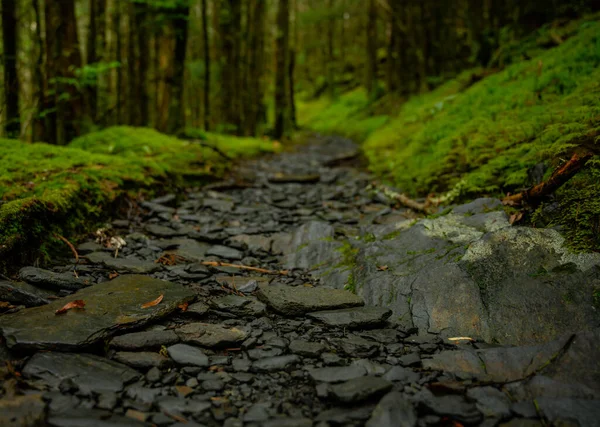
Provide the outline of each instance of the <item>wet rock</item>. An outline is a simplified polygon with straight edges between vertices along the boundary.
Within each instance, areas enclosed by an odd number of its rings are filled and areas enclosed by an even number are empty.
[[[210,246],[209,244],[203,243],[193,239],[181,238],[174,238],[176,239],[171,239],[161,242],[162,245],[168,245],[165,252],[166,255],[172,255],[177,256],[192,262],[199,262],[205,260],[206,252]],[[190,267],[185,268],[188,273],[198,276],[203,272],[205,277],[209,273],[207,268],[203,266],[197,266],[195,270],[191,271]]]
[[[116,352],[112,358],[119,362],[137,369],[148,369],[154,367],[163,367],[169,365],[169,359],[159,353],[149,352]]]
[[[390,309],[373,306],[362,307],[338,310],[323,311],[312,313],[308,313],[307,317],[311,318],[333,327],[356,328],[366,328],[378,326],[385,322],[391,316],[392,312]]]
[[[110,427],[147,426],[143,422],[122,416],[113,414],[107,411],[83,408],[77,408],[75,410],[63,413],[50,414],[47,421],[48,425],[52,427]]]
[[[398,343],[400,334],[396,330],[392,329],[373,329],[375,330],[364,331],[359,333],[359,335],[365,338],[371,339],[375,341],[384,344]]]
[[[455,395],[439,396],[435,396],[426,390],[423,390],[420,395],[415,396],[421,406],[426,410],[435,414],[452,418],[466,424],[475,424],[482,420],[482,415],[477,409],[475,404],[467,402],[462,396]]]
[[[265,302],[270,308],[279,313],[286,315],[297,315],[312,312],[353,307],[364,305],[362,299],[348,291],[322,288],[302,287],[274,286],[268,286],[260,289],[257,295],[261,301]]]
[[[327,426],[332,425],[342,426],[353,425],[358,422],[362,425],[362,423],[369,418],[374,408],[374,407],[370,405],[368,406],[363,406],[347,408],[334,408],[323,411],[316,416],[316,421],[325,422]],[[320,427],[324,424],[319,424],[316,426]]]
[[[46,299],[53,294],[43,291],[26,283],[20,282],[12,282],[0,280],[0,301],[5,301],[15,305],[23,305],[27,307],[41,306],[48,303],[50,299]]]
[[[361,401],[384,394],[392,388],[392,384],[384,379],[379,377],[368,376],[364,376],[347,381],[343,383],[330,386],[330,394],[337,400],[344,403],[353,403]]]
[[[310,342],[301,340],[295,340],[290,343],[289,348],[291,352],[305,357],[311,357],[315,358],[319,356],[326,348],[324,344],[314,342]]]
[[[263,235],[253,235],[242,234],[231,237],[231,241],[238,242],[245,244],[251,252],[256,252],[258,249],[267,253],[271,250],[272,239]]]
[[[92,241],[88,241],[77,246],[77,251],[79,255],[85,255],[89,254],[93,252],[102,251],[103,247],[99,244],[97,243]]]
[[[401,393],[395,392],[390,392],[383,397],[378,403],[365,427],[413,427],[417,425],[417,414],[411,403],[404,398]]]
[[[418,373],[410,369],[398,366],[393,366],[390,370],[383,375],[383,378],[389,381],[396,382],[400,382],[404,384],[416,383],[421,377]]]
[[[184,344],[177,344],[167,348],[167,351],[171,359],[178,364],[186,366],[193,366],[204,367],[209,366],[209,358],[198,348]]]
[[[200,302],[192,304],[187,307],[187,310],[183,313],[187,316],[192,316],[201,317],[206,314],[209,310],[209,306],[207,304]]]
[[[552,398],[542,397],[535,400],[542,416],[553,425],[577,425],[583,427],[592,427],[597,426],[600,419],[600,400],[577,399],[563,398]]]
[[[209,208],[215,211],[220,212],[231,212],[234,206],[234,203],[228,200],[215,199],[209,198],[205,198],[202,203],[205,208]]]
[[[258,316],[262,314],[266,311],[266,305],[253,298],[237,296],[238,295],[228,295],[211,301],[210,304],[214,309],[230,313],[239,316]]]
[[[194,295],[183,286],[145,276],[123,275],[109,282],[79,291],[76,295],[63,299],[54,301],[44,306],[26,309],[4,317],[0,328],[9,348],[20,349],[57,349],[72,350],[102,341],[121,331],[133,328],[138,328],[150,322],[160,319],[177,310],[179,305],[192,299]],[[66,303],[76,299],[85,300],[85,309],[71,310],[62,315],[55,315],[55,311],[62,308]],[[154,307],[142,308],[143,304],[154,300],[162,294],[164,299]]]
[[[199,345],[205,347],[220,347],[241,342],[248,336],[248,332],[244,330],[236,328],[226,328],[220,325],[200,323],[191,323],[174,330],[183,342]]]
[[[75,278],[72,273],[58,273],[34,267],[24,267],[19,272],[19,278],[25,282],[38,287],[55,291],[65,290],[72,291],[76,291],[91,285],[81,278]]]
[[[153,235],[158,237],[169,238],[186,235],[189,232],[185,229],[181,228],[183,229],[176,230],[170,227],[165,226],[156,224],[147,224],[145,228],[149,233]]]
[[[220,275],[214,278],[218,283],[222,285],[242,292],[241,289],[245,289],[245,292],[254,292],[259,286],[268,284],[269,280],[268,278],[259,276],[224,276]]]
[[[476,388],[472,388],[467,391],[467,397],[475,401],[477,409],[486,417],[496,418],[501,419],[509,417],[512,413],[510,408],[511,402],[507,395],[496,388],[490,387],[478,387]]]
[[[339,367],[331,367],[312,369],[308,371],[311,379],[316,382],[337,383],[342,382],[361,377],[366,376],[367,372],[364,367],[356,365],[349,365],[351,366]]]
[[[8,427],[26,427],[44,425],[46,406],[41,394],[27,394],[29,395],[9,397],[4,396],[0,401],[0,425]]]
[[[313,427],[313,420],[306,418],[275,418],[262,423],[262,427]]]
[[[351,357],[369,357],[373,356],[378,353],[379,349],[378,344],[355,335],[351,335],[347,338],[343,339],[339,339],[335,341],[336,346],[338,347],[340,351]]]
[[[271,357],[255,361],[252,365],[252,369],[259,372],[269,372],[285,370],[295,364],[300,363],[300,358],[295,355],[287,355],[283,356]]]
[[[131,258],[108,258],[101,262],[106,267],[121,273],[146,274],[152,273],[162,269],[162,265],[158,263]]]
[[[233,248],[225,246],[220,245],[216,245],[209,248],[206,252],[206,256],[214,256],[225,259],[230,260],[241,260],[243,257],[243,252]]]
[[[269,410],[272,405],[265,403],[259,403],[251,406],[248,410],[244,415],[243,419],[245,423],[258,422],[262,423],[270,418]]]
[[[122,364],[93,355],[85,354],[74,354],[46,352],[35,354],[27,363],[22,371],[24,377],[30,379],[40,379],[56,390],[64,379],[70,379],[80,392],[85,395],[93,393],[120,392],[124,386],[142,377],[138,372]]]
[[[175,213],[176,210],[174,208],[166,206],[163,205],[162,202],[150,201],[144,201],[140,203],[141,206],[149,210],[153,213]],[[173,200],[169,200],[167,203],[171,201]]]
[[[111,347],[121,350],[134,351],[152,349],[160,349],[162,345],[166,346],[177,343],[179,340],[178,336],[171,330],[152,330],[126,334],[115,337],[110,342]]]

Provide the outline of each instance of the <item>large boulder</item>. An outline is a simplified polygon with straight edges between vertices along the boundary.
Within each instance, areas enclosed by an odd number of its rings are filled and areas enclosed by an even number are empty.
[[[417,327],[421,333],[434,333],[449,336],[463,335],[504,344],[530,344],[552,340],[565,333],[600,326],[600,311],[595,306],[600,285],[600,254],[574,254],[567,249],[563,238],[557,230],[510,226],[507,215],[499,208],[499,201],[492,199],[480,199],[467,205],[462,205],[439,217],[391,224],[370,226],[362,230],[362,236],[350,242],[355,252],[351,273],[345,284],[363,298],[366,304],[388,307],[394,311],[392,319],[407,327]],[[321,276],[326,285],[333,287],[345,286],[338,280],[328,280],[349,271],[347,265],[334,266],[334,271]],[[316,249],[320,243],[305,243],[300,252],[306,248]],[[327,259],[327,253],[321,253],[318,258]]]

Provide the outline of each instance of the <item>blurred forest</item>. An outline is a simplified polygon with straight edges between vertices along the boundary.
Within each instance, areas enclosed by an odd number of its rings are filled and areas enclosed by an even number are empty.
[[[277,139],[295,129],[295,95],[310,97],[328,96],[333,98],[343,91],[363,85],[373,100],[386,96],[404,97],[432,89],[466,69],[477,66],[500,68],[508,65],[502,47],[548,22],[576,17],[600,8],[599,0],[189,0],[1,0],[2,25],[0,135],[63,145],[82,134],[109,126],[122,125],[151,127],[165,133],[179,134],[190,128],[247,136],[269,134]],[[558,35],[551,43],[561,44]]]

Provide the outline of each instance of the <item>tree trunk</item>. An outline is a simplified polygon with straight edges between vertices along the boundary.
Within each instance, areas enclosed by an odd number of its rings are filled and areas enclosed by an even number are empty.
[[[149,112],[150,100],[148,90],[148,83],[147,79],[149,66],[150,50],[150,38],[147,29],[148,6],[143,3],[135,3],[135,28],[137,40],[138,59],[136,68],[137,74],[135,83],[137,88],[136,93],[138,97],[136,101],[139,103],[139,115],[138,124],[144,126],[149,126],[150,121]]]
[[[275,81],[275,117],[274,138],[279,139],[288,134],[290,130],[290,115],[288,91],[288,80],[286,77],[288,68],[289,50],[289,0],[279,0],[276,22],[277,24],[277,31],[275,51],[276,64]]]
[[[240,85],[240,46],[241,0],[220,0],[219,15],[219,30],[221,45],[221,95],[222,101],[221,105],[224,130],[234,133],[239,133],[241,124]]]
[[[190,8],[189,6],[181,6],[172,11],[173,17],[171,23],[175,39],[175,45],[173,59],[173,75],[170,81],[171,101],[168,115],[169,119],[167,127],[167,132],[173,134],[184,129],[185,124],[184,107],[183,101],[184,85],[185,64],[188,36],[188,23]]]
[[[367,50],[366,53],[367,62],[366,67],[366,74],[365,85],[370,98],[370,100],[374,98],[377,82],[377,15],[376,0],[369,0],[368,13],[367,12],[366,45]]]
[[[47,79],[51,93],[48,97],[47,108],[50,124],[48,129],[47,142],[64,145],[73,138],[80,134],[83,107],[81,97],[72,81],[75,77],[74,70],[81,68],[81,56],[78,39],[77,32],[74,0],[64,0],[59,2],[45,2],[45,8],[47,64],[46,62]]]
[[[201,6],[202,10],[202,33],[204,53],[204,72],[203,91],[204,109],[203,120],[204,128],[206,131],[210,130],[210,91],[211,71],[209,35],[208,20],[207,0],[202,0]]]
[[[295,94],[294,79],[296,58],[295,57],[295,50],[290,50],[290,56],[288,70],[288,86],[289,98],[288,100],[290,112],[290,125],[293,129],[297,129],[296,111],[295,104]]]
[[[35,27],[35,42],[37,45],[37,58],[34,73],[34,78],[37,103],[36,113],[33,119],[32,141],[41,141],[45,139],[45,121],[42,114],[46,103],[45,97],[47,85],[42,71],[44,68],[44,42],[42,32],[42,25],[41,12],[39,2],[40,0],[32,0],[32,4],[34,11]]]
[[[4,66],[4,90],[6,109],[5,133],[8,138],[18,138],[20,133],[19,94],[19,81],[17,71],[17,28],[16,5],[16,0],[2,0],[2,28],[3,44]]]
[[[256,135],[258,131],[259,125],[263,120],[264,107],[263,102],[263,85],[265,36],[266,5],[264,0],[252,0],[251,5],[251,21],[249,34],[248,63],[248,88],[245,106],[246,110],[245,135]]]
[[[330,16],[327,23],[327,71],[326,69],[328,91],[330,98],[334,98],[336,96],[335,77],[335,73],[334,66],[335,62],[334,39],[335,21],[334,16]],[[333,8],[334,4],[334,0],[329,0],[328,4],[330,12]]]
[[[87,54],[86,63],[89,65],[95,64],[98,60],[96,45],[99,30],[98,23],[99,2],[96,0],[89,0],[89,27],[87,37]],[[97,116],[97,105],[98,89],[97,82],[94,82],[85,88],[86,100],[86,107],[89,116],[94,122]]]

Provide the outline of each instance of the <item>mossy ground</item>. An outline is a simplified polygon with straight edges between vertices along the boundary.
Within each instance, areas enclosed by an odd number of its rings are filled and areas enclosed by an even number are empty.
[[[373,172],[413,196],[449,192],[457,202],[485,195],[500,196],[529,186],[528,169],[541,162],[549,166],[547,173],[566,160],[576,151],[600,152],[600,24],[598,15],[556,29],[545,28],[520,44],[511,44],[502,61],[512,64],[472,85],[468,85],[469,71],[426,94],[413,97],[401,105],[397,114],[375,115],[365,93],[358,89],[344,95],[333,101],[320,100],[304,103],[299,109],[301,124],[322,132],[337,132],[364,140],[363,148]],[[557,192],[560,215],[548,219],[540,211],[531,219],[539,225],[562,225],[573,248],[600,250],[600,161],[596,155],[587,168]],[[565,41],[550,49],[544,48],[540,43],[547,39],[550,31],[557,32]],[[398,109],[392,104],[388,104],[390,112]],[[528,60],[521,59],[526,50]]]
[[[211,148],[189,141],[185,141],[145,128],[113,127],[78,138],[65,147],[38,143],[32,144],[0,138],[0,253],[4,261],[20,248],[42,248],[55,233],[69,235],[74,232],[86,230],[99,219],[107,215],[110,205],[123,196],[133,196],[143,191],[149,194],[178,186],[196,184],[220,176],[231,166],[231,162]],[[207,134],[204,138],[208,144],[219,149],[231,159],[277,150],[277,146],[265,140]]]

